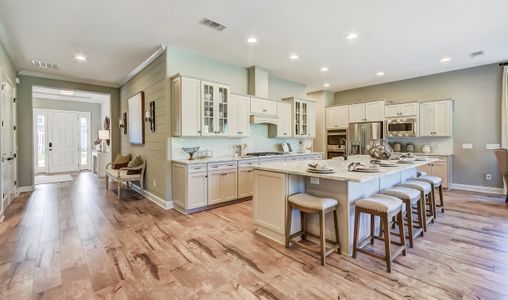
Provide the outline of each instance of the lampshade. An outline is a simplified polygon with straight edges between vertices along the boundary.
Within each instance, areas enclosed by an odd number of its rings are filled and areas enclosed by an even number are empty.
[[[108,130],[99,130],[99,139],[106,140],[110,139],[110,131]]]

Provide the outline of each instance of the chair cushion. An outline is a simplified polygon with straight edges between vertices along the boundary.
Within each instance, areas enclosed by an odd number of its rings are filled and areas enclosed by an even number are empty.
[[[412,180],[416,181],[420,181],[429,183],[434,185],[434,187],[438,187],[441,186],[442,182],[442,180],[440,177],[434,176],[430,176],[427,175],[412,179]]]
[[[359,207],[374,210],[380,212],[386,213],[389,215],[397,212],[402,209],[402,201],[395,197],[387,195],[378,194],[374,194],[369,197],[355,201],[355,205]]]
[[[397,186],[400,187],[406,187],[415,189],[420,191],[421,193],[422,191],[426,194],[430,192],[432,188],[430,184],[426,182],[409,180]]]
[[[140,178],[141,178],[140,174],[129,174],[128,175],[127,170],[123,170],[121,171],[120,172],[120,178],[123,180],[136,180]],[[106,169],[107,176],[108,175],[113,178],[117,178],[118,172],[118,170],[110,168]]]
[[[127,167],[129,163],[131,160],[131,154],[128,154],[124,156],[118,153],[112,166],[113,169],[118,169],[122,168]]]
[[[293,204],[307,208],[321,210],[325,210],[332,207],[337,205],[337,200],[330,198],[324,198],[318,197],[304,193],[298,193],[288,197],[288,201]]]
[[[427,176],[427,173],[423,171],[417,171],[417,177],[426,176]]]
[[[420,191],[412,188],[404,187],[402,187],[398,186],[400,187],[395,187],[387,189],[383,191],[383,194],[395,197],[404,200],[411,201],[411,203],[415,203],[419,200],[420,196]]]
[[[138,155],[128,163],[127,167],[129,168],[133,168],[141,166],[144,162],[140,155]],[[139,174],[141,173],[141,170],[128,170],[127,173],[128,175]]]

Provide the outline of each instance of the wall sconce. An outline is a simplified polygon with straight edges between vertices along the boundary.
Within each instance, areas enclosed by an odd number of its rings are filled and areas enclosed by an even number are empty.
[[[151,101],[149,104],[149,110],[145,112],[145,122],[149,122],[150,126],[150,129],[153,133],[155,130],[155,101]]]
[[[123,128],[123,133],[126,134],[127,134],[127,113],[125,113],[127,112],[123,113],[122,117],[119,121],[119,126],[122,130]]]

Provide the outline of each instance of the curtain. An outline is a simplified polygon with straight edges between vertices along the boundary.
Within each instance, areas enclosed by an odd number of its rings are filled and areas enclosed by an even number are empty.
[[[501,147],[504,148],[508,148],[508,66],[503,66],[502,85],[502,128]]]

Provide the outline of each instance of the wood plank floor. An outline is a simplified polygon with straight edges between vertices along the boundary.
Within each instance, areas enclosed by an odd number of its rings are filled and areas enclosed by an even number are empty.
[[[103,180],[99,180],[89,173],[80,173],[74,182],[37,186],[35,193],[24,193],[7,209],[5,221],[0,224],[0,299],[189,299],[386,299],[508,299],[508,208],[504,202],[504,197],[455,191],[445,193],[449,210],[431,225],[428,234],[416,241],[415,249],[410,249],[407,256],[395,259],[392,274],[385,273],[384,263],[360,254],[357,259],[332,253],[325,267],[321,267],[319,259],[301,250],[289,249],[253,234],[252,205],[250,201],[188,216],[184,216],[173,210],[165,211],[147,200],[128,194],[128,200],[117,201],[114,191],[106,192]]]

